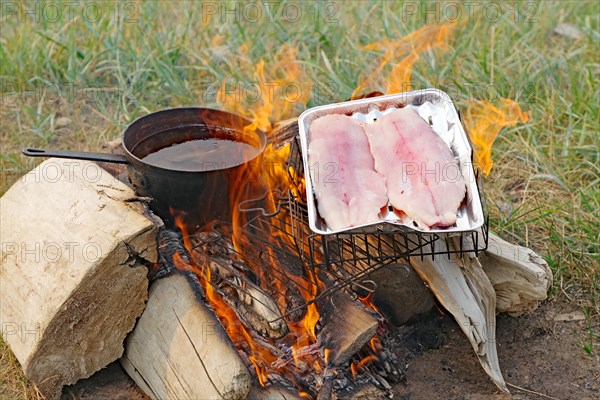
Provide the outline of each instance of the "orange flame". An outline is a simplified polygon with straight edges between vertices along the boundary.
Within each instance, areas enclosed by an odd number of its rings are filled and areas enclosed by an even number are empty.
[[[476,101],[470,102],[466,110],[465,117],[466,126],[472,143],[474,147],[474,158],[475,166],[480,168],[483,173],[488,176],[491,170],[493,163],[491,156],[492,147],[501,129],[505,127],[512,127],[520,122],[525,123],[529,120],[529,114],[522,111],[518,103],[509,99],[501,99],[499,104],[495,105],[486,101]]]
[[[350,364],[350,368],[353,379],[354,380],[356,380],[356,377],[359,372],[367,365],[372,362],[378,359],[378,357],[374,355],[368,355],[357,361],[353,362]]]
[[[251,100],[243,101],[240,92],[246,92],[240,84],[236,87],[228,89],[227,82],[223,81],[217,93],[217,99],[222,109],[239,114],[251,120],[252,124],[245,128],[249,130],[259,129],[265,132],[269,131],[271,127],[271,121],[279,121],[293,116],[297,105],[305,106],[311,96],[312,83],[310,79],[300,66],[297,56],[297,50],[284,44],[275,55],[277,61],[265,71],[265,62],[261,59],[256,66],[254,76],[255,84],[251,85],[252,89],[257,89],[256,96],[252,92]]]
[[[382,73],[387,64],[392,62],[399,56],[405,57],[395,64],[386,82],[386,93],[388,94],[412,90],[410,84],[413,66],[418,60],[421,53],[431,49],[438,48],[447,49],[447,43],[448,39],[452,34],[456,24],[447,23],[438,25],[426,25],[414,32],[406,36],[394,40],[387,38],[379,42],[372,43],[364,47],[363,50],[381,51],[385,52],[380,63],[375,68],[368,76],[359,78],[358,84],[352,95],[353,98],[357,97],[366,90],[367,87],[376,84],[381,84],[381,82],[373,82],[382,76]]]
[[[360,361],[358,364],[358,368],[359,370],[370,363],[378,359],[378,357],[373,355],[369,355],[360,360]]]
[[[298,105],[304,106],[309,100],[311,92],[311,83],[297,59],[297,50],[284,46],[274,55],[277,61],[269,66],[261,59],[255,67],[254,74],[259,94],[258,100],[251,104],[244,102],[236,92],[227,87],[227,83],[223,82],[217,96],[222,108],[228,111],[237,113],[249,119],[251,123],[244,128],[245,133],[251,133],[261,129],[269,138],[273,128],[271,122],[293,116]],[[232,213],[232,240],[234,247],[240,254],[244,255],[244,243],[248,243],[244,235],[244,228],[250,215],[241,211],[238,205],[243,201],[252,198],[258,198],[266,192],[266,197],[260,207],[270,214],[276,210],[279,200],[276,196],[277,191],[284,195],[289,191],[295,195],[301,195],[304,190],[304,179],[294,170],[288,167],[287,163],[291,149],[289,144],[277,148],[270,143],[255,163],[244,166],[232,188],[230,202]],[[285,340],[293,340],[291,347],[291,354],[297,369],[309,366],[318,372],[322,367],[320,357],[306,349],[317,341],[316,326],[320,317],[315,304],[310,304],[302,320],[297,323],[289,324],[290,332]],[[250,344],[252,356],[250,360],[254,366],[260,383],[264,386],[274,367],[281,375],[286,373],[273,366],[272,354],[254,348],[255,342],[241,326],[241,333]],[[286,293],[288,289],[283,283],[282,275],[274,269],[269,273],[265,273],[264,269],[247,260],[248,267],[258,276],[258,284],[265,289],[269,287],[274,288],[281,293]],[[304,277],[291,277],[301,289],[301,293],[307,302],[313,300],[318,291],[318,279],[311,275]],[[265,228],[272,237],[290,245],[295,246],[290,240],[288,224],[278,230],[266,223]],[[279,259],[270,245],[264,248],[269,254],[274,263]],[[285,296],[277,296],[276,301],[283,311],[286,306]]]
[[[373,352],[377,353],[381,351],[382,350],[382,346],[381,342],[379,338],[375,336],[375,337],[372,338],[369,343]]]
[[[182,259],[179,253],[175,253],[173,257],[174,264],[179,270],[192,271],[198,276],[200,282],[203,287],[208,302],[226,330],[227,334],[237,348],[246,345],[250,347],[250,354],[249,358],[255,369],[260,385],[264,386],[268,379],[268,374],[266,366],[271,364],[276,358],[272,353],[258,344],[251,336],[247,329],[242,325],[234,311],[225,302],[217,292],[211,282],[211,270],[209,265],[197,266],[192,262],[188,263]],[[175,220],[175,225],[182,231],[184,244],[189,253],[192,254],[191,242],[184,223],[182,213],[177,213],[172,210]]]
[[[306,330],[310,335],[313,340],[317,340],[316,333],[316,325],[319,318],[319,314],[314,303],[311,303],[307,308],[306,315],[302,322]]]
[[[359,297],[359,299],[363,304],[369,308],[373,309],[375,311],[380,315],[382,315],[380,311],[375,305],[373,302],[373,298],[374,294],[372,291],[371,293],[369,293],[364,297]]]

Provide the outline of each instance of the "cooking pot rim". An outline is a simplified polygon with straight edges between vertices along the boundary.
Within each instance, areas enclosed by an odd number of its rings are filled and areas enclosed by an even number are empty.
[[[263,153],[267,143],[266,133],[261,130],[257,129],[253,132],[257,137],[259,146],[257,154],[241,163],[230,167],[214,169],[204,171],[184,170],[161,167],[147,162],[133,154],[126,142],[126,135],[131,135],[133,130],[140,124],[149,119],[158,118],[160,114],[180,113],[188,111],[204,111],[208,113],[225,114],[244,122],[245,126],[250,125],[252,122],[237,114],[227,112],[222,110],[204,107],[173,107],[159,110],[139,117],[125,127],[121,135],[122,147],[127,157],[131,162],[140,164],[153,169],[167,172],[196,174],[194,173],[203,173],[220,172],[238,168],[243,165],[256,159]],[[153,133],[145,137],[146,139],[156,134],[170,130],[164,129]],[[179,125],[179,127],[201,125],[201,123]],[[135,148],[135,145],[131,147]]]

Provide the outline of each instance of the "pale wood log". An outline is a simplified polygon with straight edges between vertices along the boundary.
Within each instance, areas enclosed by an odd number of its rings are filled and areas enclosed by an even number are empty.
[[[274,386],[270,386],[264,387],[254,386],[247,398],[249,400],[303,400],[303,397],[302,397],[293,391],[282,387]]]
[[[434,294],[440,302],[453,316],[473,347],[480,362],[486,372],[497,386],[505,393],[509,392],[501,372],[498,360],[495,337],[496,321],[496,296],[491,283],[485,274],[479,261],[466,255],[460,256],[453,253],[449,258],[445,255],[433,257],[426,257],[422,260],[418,257],[411,258],[411,264],[424,281],[426,281]],[[446,244],[444,240],[437,240],[435,244],[436,251],[442,253],[446,251]],[[450,240],[450,246],[458,248],[454,240]]]
[[[533,310],[538,306],[539,302],[545,300],[553,279],[551,270],[544,259],[528,248],[506,242],[495,234],[490,233],[487,250],[481,255],[480,260],[484,271],[493,285],[497,298],[496,311],[501,312],[507,312],[513,315]]]
[[[318,341],[321,347],[328,350],[327,364],[330,366],[338,366],[344,364],[370,340],[371,340],[377,331],[378,323],[377,319],[365,309],[359,301],[353,299],[344,292],[339,292],[332,295],[331,299],[326,302],[319,310],[321,317],[321,322],[323,326],[318,335]]]
[[[49,159],[27,174],[0,198],[0,235],[2,243],[2,254],[0,268],[0,323],[3,337],[19,361],[25,373],[48,399],[59,398],[62,385],[73,384],[79,379],[88,377],[122,355],[124,336],[133,329],[136,318],[142,313],[147,295],[147,270],[144,266],[144,259],[156,262],[156,227],[145,217],[143,205],[130,201],[136,197],[132,191],[94,163],[75,160]]]
[[[150,288],[148,303],[134,330],[127,339],[125,353],[121,359],[123,367],[143,391],[153,399],[243,399],[249,394],[252,384],[251,377],[241,358],[215,315],[199,298],[185,276],[175,273],[154,282]]]

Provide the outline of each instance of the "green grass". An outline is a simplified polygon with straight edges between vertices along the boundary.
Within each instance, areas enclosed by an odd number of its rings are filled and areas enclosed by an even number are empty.
[[[258,23],[227,15],[225,23],[218,14],[203,23],[208,11],[198,1],[142,2],[120,2],[120,19],[105,6],[100,21],[92,22],[83,17],[81,8],[76,8],[72,19],[56,23],[6,17],[0,35],[0,79],[2,83],[0,158],[2,178],[0,193],[4,193],[17,178],[37,163],[20,155],[20,148],[30,146],[98,151],[105,142],[118,137],[122,129],[136,117],[161,108],[188,105],[216,105],[206,98],[206,86],[226,80],[248,82],[254,81],[254,65],[263,58],[267,67],[277,62],[277,50],[286,44],[297,49],[300,65],[320,92],[305,105],[295,105],[294,115],[306,107],[345,100],[351,95],[362,72],[373,66],[379,53],[361,51],[362,46],[388,37],[396,38],[417,30],[426,22],[421,15],[409,16],[398,2],[335,2],[336,10],[320,2],[318,18],[308,5],[302,5],[303,19],[287,22],[280,11],[299,2],[283,2],[271,17],[264,7]],[[562,295],[589,309],[592,324],[598,325],[598,304],[591,301],[600,295],[599,242],[600,179],[599,106],[600,50],[599,5],[592,1],[547,1],[536,3],[534,21],[523,21],[530,2],[500,3],[505,11],[494,24],[477,8],[471,20],[465,12],[447,51],[425,51],[413,69],[412,87],[455,87],[461,91],[454,99],[460,108],[468,107],[469,97],[494,101],[486,91],[493,82],[496,95],[517,100],[531,115],[528,123],[502,130],[493,149],[494,168],[485,183],[491,217],[491,228],[506,239],[532,247],[546,258],[554,273],[553,295]],[[552,29],[560,22],[575,24],[583,35],[577,40],[552,34]],[[382,91],[389,68],[370,89]],[[60,116],[72,119],[66,127],[56,126]],[[123,20],[128,11],[133,11],[137,22]],[[326,20],[326,12],[332,11],[337,22]],[[39,92],[40,87],[50,88],[44,97]],[[513,7],[523,10],[516,19]],[[410,2],[421,7],[431,3]]]
[[[595,353],[594,347],[597,346],[600,341],[600,333],[595,332],[595,328],[587,308],[584,306],[583,311],[587,326],[587,331],[583,337],[578,337],[578,343],[585,353],[591,355]]]

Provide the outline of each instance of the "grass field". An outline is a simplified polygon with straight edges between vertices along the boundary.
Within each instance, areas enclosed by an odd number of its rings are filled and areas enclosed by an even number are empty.
[[[588,311],[592,330],[599,331],[600,253],[600,143],[599,139],[600,7],[595,1],[485,2],[470,9],[465,3],[419,2],[284,2],[276,5],[182,1],[162,2],[92,2],[96,7],[70,6],[50,8],[39,2],[3,2],[0,40],[1,126],[0,140],[1,194],[37,162],[19,155],[21,147],[43,147],[98,151],[107,141],[117,138],[124,126],[137,117],[160,108],[188,105],[215,105],[215,88],[223,81],[251,84],[255,79],[255,66],[264,59],[265,79],[273,81],[290,70],[279,62],[285,49],[296,49],[301,87],[312,81],[312,95],[306,104],[292,104],[284,113],[293,117],[307,107],[349,99],[364,72],[381,58],[382,51],[363,49],[366,44],[402,37],[429,23],[457,21],[447,49],[424,51],[414,66],[411,79],[412,88],[437,87],[448,90],[460,108],[468,108],[470,100],[481,99],[496,103],[501,97],[516,100],[530,115],[528,122],[502,130],[493,148],[494,167],[485,182],[493,230],[508,240],[530,246],[546,258],[555,275],[552,296],[564,296]],[[6,346],[0,342],[0,398],[38,398],[35,391],[20,374]],[[553,34],[553,29],[562,22],[578,27],[579,38]],[[384,91],[392,62],[367,89]]]

